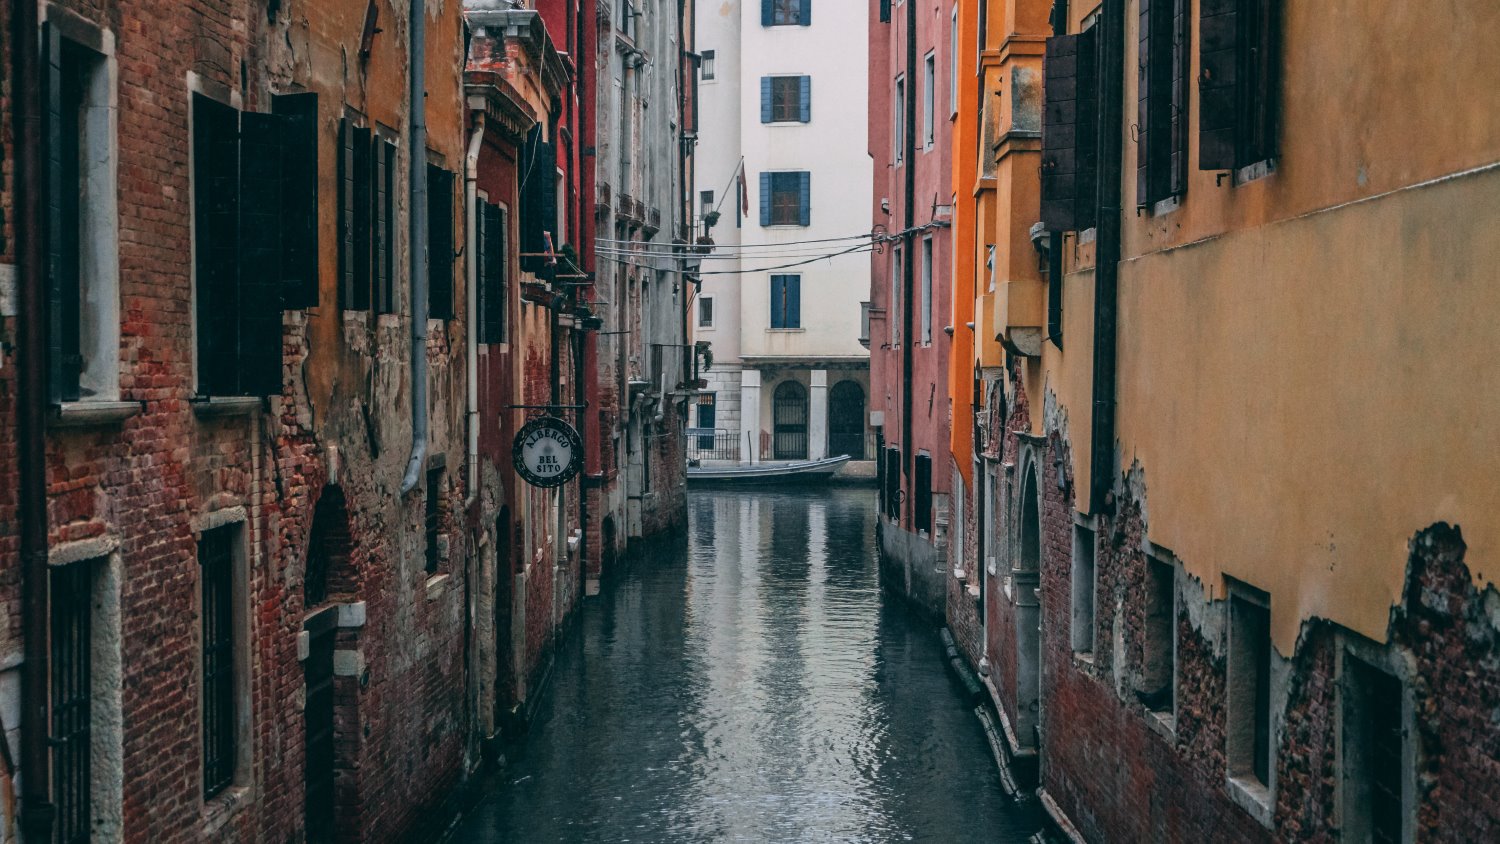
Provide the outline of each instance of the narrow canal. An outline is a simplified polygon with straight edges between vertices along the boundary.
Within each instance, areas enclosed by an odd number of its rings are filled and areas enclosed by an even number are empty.
[[[917,841],[948,842],[1024,840],[1035,828],[1036,818],[1007,802],[978,722],[947,676],[936,632],[879,589],[874,542],[874,496],[865,490],[691,494],[687,540],[637,560],[585,614],[557,660],[550,690],[531,733],[452,838],[461,842]]]

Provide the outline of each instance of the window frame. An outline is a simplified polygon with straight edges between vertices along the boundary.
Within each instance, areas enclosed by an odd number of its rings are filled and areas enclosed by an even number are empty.
[[[769,226],[800,226],[803,213],[801,198],[801,174],[807,171],[771,171],[770,176],[770,211]],[[789,213],[792,219],[786,219]]]
[[[775,273],[770,276],[769,292],[770,296],[767,321],[768,329],[774,331],[799,331],[803,328],[800,316],[800,283],[803,277],[798,273]],[[775,300],[778,294],[778,283],[780,284],[781,306],[779,310],[779,319]]]
[[[705,84],[717,82],[716,69],[716,49],[706,49],[699,52],[700,84]]]
[[[925,347],[932,345],[934,333],[934,278],[935,249],[933,237],[929,235],[922,238],[920,256],[920,289],[921,305],[919,333],[921,345]]]
[[[248,561],[247,536],[249,528],[244,512],[239,507],[209,515],[208,524],[200,524],[195,548],[199,584],[195,592],[198,616],[196,649],[200,723],[199,738],[200,796],[205,806],[232,799],[228,795],[248,786],[253,759],[252,744],[254,713],[250,696],[248,606]],[[210,787],[207,748],[208,737],[207,708],[210,702],[207,690],[207,678],[204,592],[205,586],[203,562],[205,537],[224,531],[228,557],[229,621],[232,662],[230,669],[229,719],[234,759],[227,780],[221,777]]]
[[[698,302],[696,326],[701,329],[706,329],[711,330],[715,327],[714,320],[714,295],[709,295],[699,294],[697,298]],[[707,307],[707,320],[704,319],[705,311],[705,304]]]
[[[894,125],[893,137],[894,151],[893,162],[898,166],[904,163],[904,155],[906,143],[905,132],[905,119],[907,90],[905,74],[898,74],[894,81],[894,94],[893,103]]]
[[[782,75],[770,75],[770,123],[777,124],[800,123],[804,105],[802,97],[802,75]]]
[[[936,51],[931,50],[923,57],[923,111],[922,115],[923,151],[928,152],[935,147]]]
[[[1271,596],[1266,592],[1231,578],[1226,578],[1228,585],[1225,713],[1226,725],[1226,776],[1232,797],[1262,823],[1269,823],[1274,805],[1277,756],[1276,752],[1274,698],[1275,675]],[[1261,708],[1264,712],[1264,738],[1260,734]],[[1264,777],[1255,769],[1264,765]],[[1255,640],[1247,644],[1245,640],[1253,635]]]

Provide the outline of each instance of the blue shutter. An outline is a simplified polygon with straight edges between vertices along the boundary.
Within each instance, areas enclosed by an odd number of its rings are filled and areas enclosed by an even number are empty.
[[[800,4],[799,25],[806,26],[810,26],[810,8],[811,0],[801,0]]]
[[[771,173],[761,173],[760,178],[760,225],[764,227],[771,225]]]
[[[785,290],[785,328],[800,328],[800,275],[792,275],[782,277]]]
[[[799,78],[800,90],[800,122],[805,123],[810,122],[810,76],[804,75]]]
[[[772,275],[770,279],[770,327],[775,328],[784,328],[785,312],[783,305],[785,290],[785,276],[777,275]]]
[[[761,115],[760,119],[762,123],[772,123],[772,81],[770,76],[763,76],[760,81],[761,101]]]
[[[774,0],[761,0],[761,20],[763,26],[768,27],[774,25],[774,15],[773,4]]]
[[[800,226],[810,226],[810,173],[805,171],[798,174],[799,180],[799,196]]]

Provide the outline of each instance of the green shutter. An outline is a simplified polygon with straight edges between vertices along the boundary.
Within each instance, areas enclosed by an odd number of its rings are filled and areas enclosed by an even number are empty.
[[[239,187],[240,205],[239,224],[240,258],[237,289],[239,328],[235,367],[240,394],[255,396],[279,395],[282,391],[283,334],[282,330],[283,254],[282,225],[287,207],[282,196],[282,146],[288,127],[287,119],[277,115],[246,112],[241,115]]]

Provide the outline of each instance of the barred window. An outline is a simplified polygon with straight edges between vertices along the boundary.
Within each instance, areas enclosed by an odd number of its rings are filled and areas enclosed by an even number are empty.
[[[233,545],[239,528],[236,524],[204,532],[198,546],[202,592],[202,670],[203,770],[205,798],[213,798],[232,783],[237,761],[235,674]]]
[[[51,572],[51,734],[48,741],[52,754],[53,799],[56,806],[56,842],[84,844],[90,840],[92,820],[92,789],[91,725],[93,670],[91,652],[93,636],[92,597],[92,577],[96,563],[89,561],[53,568]]]

